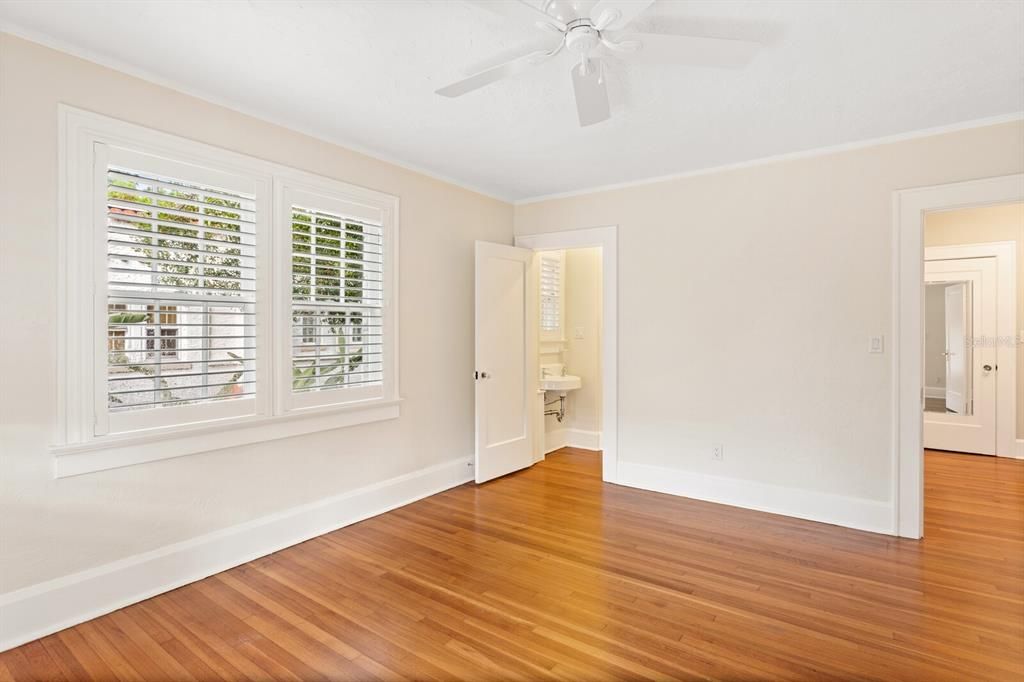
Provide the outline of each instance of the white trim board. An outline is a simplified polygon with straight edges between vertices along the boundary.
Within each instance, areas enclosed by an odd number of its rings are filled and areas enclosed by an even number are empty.
[[[893,375],[892,394],[893,416],[891,471],[894,525],[901,537],[920,538],[924,534],[923,409],[923,280],[924,262],[923,231],[926,212],[1024,201],[1024,174],[1011,175],[936,186],[902,190],[893,193],[893,275],[892,286],[893,330],[892,349]]]
[[[916,130],[886,136],[786,153],[687,171],[646,178],[518,199],[512,203],[517,206],[575,197],[616,190],[659,183],[693,177],[708,175],[782,162],[811,158],[944,134],[1024,120],[1024,111]]]
[[[0,595],[0,652],[176,588],[351,524],[402,506],[472,480],[470,458],[459,458],[337,495],[84,571]]]
[[[628,462],[619,462],[617,483],[621,485],[753,510],[777,514],[883,534],[894,534],[892,511],[888,502],[830,494],[733,478],[690,472],[671,468]]]
[[[559,428],[545,432],[544,454],[546,455],[556,450],[567,447],[597,451],[601,449],[601,432],[592,431],[570,428]]]
[[[618,309],[617,226],[590,228],[515,236],[515,245],[537,251],[563,249],[598,247],[602,248],[602,370],[602,480],[611,483],[617,483],[618,439],[617,435],[618,419],[617,401],[618,367],[617,341],[618,337],[617,313]],[[543,428],[542,422],[537,428]]]

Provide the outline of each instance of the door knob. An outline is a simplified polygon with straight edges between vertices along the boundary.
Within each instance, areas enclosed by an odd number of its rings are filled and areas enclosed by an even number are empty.
[[[491,377],[490,376],[487,372],[483,371],[480,374],[480,378],[482,379],[486,379]]]
[[[992,371],[993,367],[993,366],[989,364],[986,364],[982,366],[983,370],[987,372]]]

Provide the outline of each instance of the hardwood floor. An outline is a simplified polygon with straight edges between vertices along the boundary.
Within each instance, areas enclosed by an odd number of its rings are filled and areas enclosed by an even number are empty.
[[[926,540],[917,542],[604,484],[599,479],[600,458],[593,453],[565,449],[530,469],[481,486],[465,485],[321,537],[1,654],[0,680],[423,679],[878,679],[939,680],[1024,679],[1024,461],[930,452],[926,457]]]

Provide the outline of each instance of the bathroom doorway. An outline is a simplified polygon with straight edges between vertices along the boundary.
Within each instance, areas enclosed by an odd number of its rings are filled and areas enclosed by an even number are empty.
[[[590,363],[599,369],[586,369],[595,390],[590,396],[600,395],[597,410],[589,410],[591,421],[574,423],[591,425],[588,446],[600,454],[602,481],[617,482],[617,276],[616,227],[605,227],[517,237],[515,246],[486,242],[475,242],[475,429],[474,480],[481,484],[531,466],[545,457],[548,439],[543,421],[551,415],[560,426],[573,413],[568,394],[583,387],[583,378],[570,373],[573,363]],[[566,264],[566,252],[586,249],[574,271],[584,275],[584,284],[572,286],[580,296],[590,296],[593,307],[577,315],[573,302],[566,313],[566,279],[551,276]],[[543,385],[539,350],[541,314],[547,314],[546,338],[555,343],[545,347],[546,362]],[[558,406],[557,414],[545,415],[549,394]],[[542,303],[540,290],[543,262],[548,290]],[[581,359],[596,347],[596,357]],[[568,359],[572,345],[578,358]],[[576,261],[575,254],[569,253],[568,263]],[[598,431],[591,431],[598,418]]]
[[[538,251],[535,261],[535,274],[538,290],[538,383],[536,407],[544,427],[536,430],[535,454],[541,457],[566,447],[595,451],[601,450],[602,413],[601,409],[602,367],[602,249],[598,247],[575,248]]]
[[[535,402],[534,457],[537,462],[562,447],[576,447],[594,451],[602,463],[602,480],[615,483],[618,457],[617,416],[617,227],[612,226],[530,235],[519,235],[515,245],[535,251],[534,266],[538,294],[535,308],[538,332]]]

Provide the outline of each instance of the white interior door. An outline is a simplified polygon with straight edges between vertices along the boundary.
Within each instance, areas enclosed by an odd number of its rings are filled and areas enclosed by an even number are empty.
[[[532,250],[484,242],[476,242],[475,279],[476,430],[475,481],[480,483],[529,466],[533,463],[533,421],[531,412],[535,390],[537,325],[535,311],[528,304],[535,296],[535,283],[532,276]]]
[[[929,448],[988,455],[996,454],[997,377],[996,362],[998,330],[997,321],[997,263],[994,257],[927,260],[925,266],[926,299],[925,304],[925,369],[924,447]],[[935,296],[934,306],[928,301],[932,284],[945,289]],[[941,325],[933,318],[940,315],[945,318]]]
[[[968,392],[967,375],[968,368],[967,357],[968,352],[966,323],[969,316],[970,303],[967,297],[968,287],[965,283],[949,284],[944,289],[945,364],[946,368],[945,405],[948,412],[963,415],[967,413],[967,398]]]

